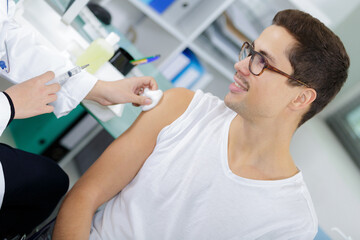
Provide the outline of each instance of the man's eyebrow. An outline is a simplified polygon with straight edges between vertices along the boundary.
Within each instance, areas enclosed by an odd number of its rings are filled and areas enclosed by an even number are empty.
[[[275,64],[276,62],[275,58],[267,52],[263,50],[260,50],[259,53],[260,53],[267,58],[273,63]],[[254,42],[253,40],[252,45],[255,50],[255,41]]]

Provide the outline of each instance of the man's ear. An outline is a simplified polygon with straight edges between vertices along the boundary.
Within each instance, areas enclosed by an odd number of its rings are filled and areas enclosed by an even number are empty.
[[[310,88],[305,88],[307,89],[302,90],[298,95],[290,104],[290,108],[293,110],[298,110],[303,109],[311,105],[312,102],[316,99],[317,95],[316,91],[314,89]]]

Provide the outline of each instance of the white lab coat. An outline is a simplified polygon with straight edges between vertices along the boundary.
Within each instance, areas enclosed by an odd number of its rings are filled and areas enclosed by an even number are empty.
[[[6,54],[4,40],[7,44],[9,58],[10,72],[8,73],[0,69],[1,78],[7,79],[13,83],[19,83],[39,75],[47,71],[54,71],[56,75],[66,71],[74,66],[69,60],[62,55],[55,49],[51,49],[42,42],[42,38],[31,30],[21,26],[16,23],[13,18],[16,9],[15,3],[11,0],[0,0],[0,56],[3,60]],[[52,104],[54,107],[54,114],[58,117],[64,116],[77,106],[84,98],[94,86],[97,80],[93,75],[83,71],[70,79],[65,83],[57,94],[57,100]],[[8,124],[11,115],[9,103],[3,93],[0,93],[0,136]],[[1,163],[0,164],[0,206],[1,208],[4,192],[4,178]]]

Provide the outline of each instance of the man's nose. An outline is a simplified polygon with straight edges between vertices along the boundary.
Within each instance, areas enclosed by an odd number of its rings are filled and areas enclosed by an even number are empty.
[[[250,57],[248,57],[242,60],[240,60],[234,64],[234,67],[236,71],[240,71],[243,75],[248,75],[250,74],[249,65]]]

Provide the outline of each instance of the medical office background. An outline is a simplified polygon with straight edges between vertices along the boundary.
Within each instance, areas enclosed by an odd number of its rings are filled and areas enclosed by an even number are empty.
[[[75,30],[81,34],[88,43],[100,36],[106,21],[111,17],[111,29],[117,31],[122,39],[144,56],[161,55],[160,59],[150,64],[152,71],[144,71],[148,74],[159,73],[175,86],[186,87],[193,90],[200,89],[223,98],[226,94],[234,72],[233,65],[237,58],[237,54],[243,41],[255,39],[263,29],[271,23],[271,19],[277,11],[288,8],[296,8],[310,13],[320,19],[341,38],[351,59],[349,77],[343,88],[333,102],[322,112],[299,129],[296,133],[291,146],[291,151],[298,167],[302,170],[315,206],[321,228],[330,239],[351,239],[346,237],[350,236],[354,239],[360,239],[360,75],[358,67],[360,63],[360,34],[357,27],[360,22],[360,0],[312,0],[190,0],[186,1],[182,0],[165,1],[137,0],[96,0],[93,6],[84,7],[80,15],[82,25],[78,20],[71,23]],[[70,119],[60,123],[52,119],[54,125],[60,132],[49,142],[46,148],[38,150],[42,154],[51,154],[71,177],[71,186],[106,147],[113,139],[93,117],[82,109],[74,111]],[[58,6],[66,6],[70,0],[21,0],[23,17],[51,42],[57,42],[44,24],[49,19],[47,14],[62,14]],[[21,148],[32,148],[31,141],[32,133],[20,128],[25,140],[18,144],[16,126],[5,132],[0,141]],[[71,55],[78,54],[77,41],[58,43]],[[140,76],[145,74],[135,67],[127,76]],[[0,80],[0,89],[3,90],[10,85],[4,80]],[[53,134],[44,127],[41,131],[49,136]],[[102,23],[94,17],[94,13],[102,19]],[[41,121],[48,121],[48,117],[44,117]],[[163,2],[159,6],[155,2]]]

